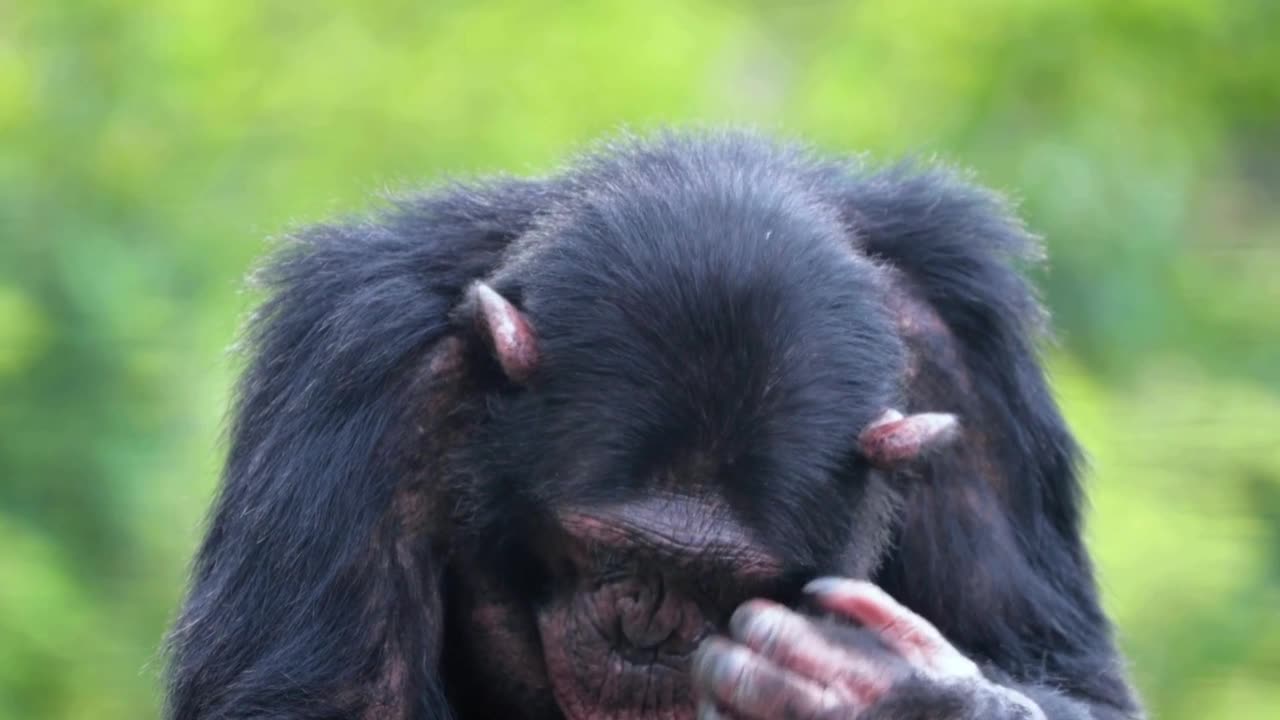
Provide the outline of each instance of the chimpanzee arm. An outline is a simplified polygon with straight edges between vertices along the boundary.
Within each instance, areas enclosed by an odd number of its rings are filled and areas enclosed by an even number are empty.
[[[948,449],[928,459],[919,477],[901,477],[904,514],[889,557],[874,580],[890,594],[934,625],[955,646],[1039,703],[1049,718],[1134,717],[1140,714],[1098,600],[1091,564],[1080,533],[1079,451],[1048,389],[1033,345],[1043,320],[1041,308],[1014,263],[1035,258],[1041,249],[999,199],[945,172],[898,168],[846,181],[838,200],[862,250],[890,266],[892,297],[910,356],[907,410],[954,412],[960,419],[962,438]]]
[[[449,716],[436,666],[442,633],[440,529],[432,515],[433,476],[427,457],[433,432],[428,406],[448,367],[447,314],[470,282],[489,271],[512,237],[526,226],[541,189],[532,184],[512,182],[448,192],[405,203],[376,223],[310,228],[274,259],[263,276],[271,294],[250,327],[251,360],[238,391],[223,484],[195,565],[188,599],[170,637],[168,716],[172,718],[411,718]]]
[[[818,605],[845,623],[815,619],[768,601],[752,601],[739,608],[730,623],[730,637],[712,639],[701,647],[693,672],[703,717],[802,717],[871,720],[1115,720],[1142,716],[1102,611],[1080,528],[1079,452],[1048,390],[1033,345],[1042,320],[1040,308],[1014,263],[1039,248],[996,198],[943,172],[902,169],[852,176],[828,169],[812,185],[831,189],[828,201],[840,208],[857,248],[883,264],[885,293],[908,353],[904,405],[888,413],[860,438],[863,453],[900,493],[901,512],[888,553],[869,581],[829,580],[810,585]],[[901,465],[927,447],[933,451]]]

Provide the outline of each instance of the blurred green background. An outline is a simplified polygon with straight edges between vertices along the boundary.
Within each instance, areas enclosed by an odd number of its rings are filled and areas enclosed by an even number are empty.
[[[1212,1],[744,2],[632,0],[597,2],[232,2],[213,0],[0,0],[0,718],[139,718],[158,713],[159,639],[172,616],[220,462],[220,433],[237,359],[228,351],[255,296],[242,292],[242,279],[271,237],[306,222],[375,206],[378,193],[490,170],[542,171],[584,142],[616,129],[682,121],[751,123],[838,150],[935,155],[974,168],[982,181],[1015,195],[1032,225],[1049,239],[1052,263],[1040,279],[1061,335],[1048,354],[1060,400],[1091,453],[1091,538],[1107,603],[1148,703],[1157,718],[1276,718],[1280,709],[1280,47],[1280,3],[1267,0]]]

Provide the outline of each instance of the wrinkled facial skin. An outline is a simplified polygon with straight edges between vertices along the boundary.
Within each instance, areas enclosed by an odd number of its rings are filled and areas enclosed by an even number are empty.
[[[843,541],[828,549],[821,568],[770,550],[761,533],[749,527],[728,501],[657,492],[651,496],[617,504],[559,510],[527,545],[531,552],[508,565],[475,560],[476,572],[458,575],[453,602],[467,608],[465,629],[445,647],[446,667],[455,664],[455,682],[464,686],[462,702],[484,713],[521,717],[616,718],[620,720],[694,718],[695,702],[691,680],[692,657],[707,638],[725,631],[733,611],[751,598],[766,598],[794,606],[806,581],[830,572],[865,575],[867,562],[842,551],[843,546],[876,545],[877,527],[850,528]],[[887,523],[889,502],[887,490],[872,477],[873,492],[861,494],[860,505],[887,508],[877,516],[863,512],[870,526]],[[849,501],[832,483],[830,500],[840,505]],[[498,697],[513,699],[508,707],[490,705]],[[531,606],[524,597],[539,598]]]
[[[700,642],[722,626],[732,605],[743,595],[778,592],[782,561],[757,547],[720,507],[700,505],[689,500],[660,498],[606,511],[561,513],[559,523],[565,532],[567,576],[561,579],[561,590],[536,614],[552,690],[568,717],[668,717],[690,707],[689,658]]]

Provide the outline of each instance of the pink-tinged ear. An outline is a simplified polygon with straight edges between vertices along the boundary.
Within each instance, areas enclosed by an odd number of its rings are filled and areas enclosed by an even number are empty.
[[[904,416],[898,411],[889,409],[860,433],[858,440],[860,451],[872,465],[884,469],[900,467],[932,451],[946,446],[959,436],[958,420],[954,415],[946,413],[921,413]]]
[[[538,352],[536,338],[528,319],[511,303],[499,293],[484,283],[476,282],[469,291],[469,300],[476,328],[488,341],[499,363],[507,377],[515,383],[526,382],[536,369],[538,361]]]

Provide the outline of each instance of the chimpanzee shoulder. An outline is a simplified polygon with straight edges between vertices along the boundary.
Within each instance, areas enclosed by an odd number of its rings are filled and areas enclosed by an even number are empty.
[[[879,573],[878,582],[932,620],[956,643],[1023,680],[1066,689],[1120,707],[1137,708],[1119,667],[1109,625],[1101,609],[1081,531],[1081,452],[1057,409],[1037,355],[1047,332],[1047,317],[1024,273],[1042,258],[1042,245],[1013,213],[1008,201],[947,168],[905,164],[849,175],[837,193],[845,218],[867,253],[893,267],[908,310],[942,322],[940,327],[904,333],[916,368],[912,403],[955,411],[972,434],[963,451],[937,459],[907,501],[894,552]],[[971,558],[960,565],[945,560],[958,552]],[[979,509],[971,513],[954,512],[963,507]]]
[[[451,716],[443,637],[462,621],[448,605],[450,567],[463,527],[479,528],[482,503],[442,497],[446,490],[498,497],[507,519],[520,516],[515,485],[496,482],[597,441],[607,427],[620,438],[638,437],[637,424],[684,413],[749,446],[761,416],[792,433],[794,465],[813,475],[827,474],[856,429],[901,400],[906,411],[955,413],[966,433],[959,450],[931,458],[902,488],[901,516],[874,580],[970,654],[1062,718],[1076,712],[1073,697],[1133,711],[1080,536],[1079,452],[1054,404],[1036,355],[1044,315],[1020,269],[1040,248],[1001,199],[950,171],[928,166],[875,167],[858,160],[836,160],[752,133],[707,131],[627,137],[597,146],[561,170],[533,179],[499,178],[449,184],[401,198],[369,217],[303,228],[283,243],[257,276],[266,296],[244,335],[247,360],[232,411],[226,466],[185,604],[170,636],[169,715],[174,718]],[[537,377],[539,399],[558,411],[587,396],[575,423],[544,421],[556,413],[513,414],[520,391],[481,350],[463,359],[488,374],[457,383],[448,402],[431,394],[459,364],[450,341],[473,330],[466,299],[482,281],[531,318],[548,373]],[[777,491],[780,516],[798,493],[792,486]],[[498,543],[494,530],[465,537],[472,544]],[[543,490],[577,490],[548,473]],[[807,374],[769,371],[804,360]],[[436,468],[449,462],[466,466],[445,478]],[[828,515],[815,511],[808,525],[827,523]]]

